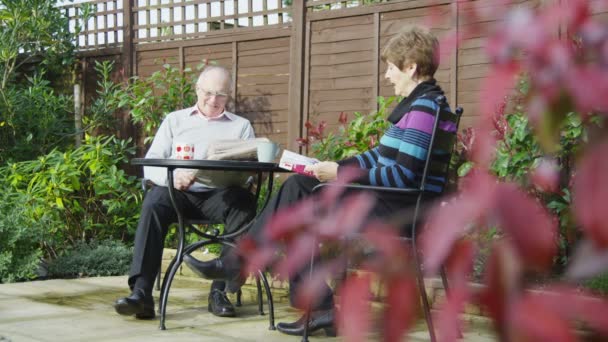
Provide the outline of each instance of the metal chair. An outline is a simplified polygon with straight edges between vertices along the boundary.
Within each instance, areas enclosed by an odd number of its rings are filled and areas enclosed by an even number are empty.
[[[413,216],[410,227],[402,227],[411,229],[411,237],[403,236],[401,240],[411,243],[416,271],[417,282],[421,296],[426,323],[429,331],[431,341],[435,342],[436,338],[431,314],[429,301],[424,284],[423,273],[420,254],[416,246],[416,239],[420,222],[422,207],[423,203],[436,199],[442,195],[425,190],[428,175],[436,140],[436,135],[441,117],[455,123],[456,131],[452,137],[454,143],[456,138],[456,134],[463,111],[462,107],[457,107],[455,111],[451,112],[446,109],[446,99],[444,95],[436,97],[435,102],[439,105],[435,115],[435,120],[426,157],[426,161],[421,177],[420,186],[417,188],[395,188],[379,186],[372,186],[352,184],[344,185],[336,185],[329,183],[321,183],[314,188],[312,192],[317,192],[326,187],[331,186],[341,186],[350,191],[371,191],[379,194],[386,193],[395,194],[403,198],[404,203],[414,204],[414,209]],[[305,326],[302,341],[308,341],[308,326],[310,311],[306,312]],[[440,274],[446,294],[449,291],[448,282],[444,269],[442,268]],[[449,168],[449,163],[442,172],[447,179]],[[449,153],[450,158],[453,151],[453,142],[452,149]],[[311,257],[311,273],[313,266]],[[453,116],[447,119],[446,116]]]
[[[247,232],[249,225],[245,225],[236,231],[229,234],[220,235],[220,231],[215,228],[210,231],[203,231],[197,228],[197,226],[210,226],[216,224],[222,224],[222,222],[215,222],[211,220],[203,219],[185,219],[185,226],[190,232],[195,234],[203,239],[188,246],[183,250],[187,254],[211,244],[221,244],[233,248],[237,247],[231,240]],[[259,270],[256,279],[258,311],[259,315],[264,315],[262,292],[262,285],[263,283],[268,303],[269,313],[269,330],[275,330],[274,305],[271,290],[266,276],[263,270]],[[161,316],[160,330],[166,330],[164,325],[166,304],[168,296],[161,291],[160,281],[162,266],[159,267],[156,279],[156,289],[160,292],[161,304],[158,309]],[[163,282],[172,281],[175,274],[169,271],[174,269],[175,257],[168,266],[167,270],[169,278],[165,277]],[[260,196],[260,192],[262,181],[262,176],[259,172],[257,179],[257,183],[255,199],[256,204]],[[141,182],[142,191],[145,193],[155,184],[144,178]],[[236,301],[235,306],[242,306],[242,292],[240,287],[236,294]],[[253,184],[250,180],[249,185],[251,191]]]

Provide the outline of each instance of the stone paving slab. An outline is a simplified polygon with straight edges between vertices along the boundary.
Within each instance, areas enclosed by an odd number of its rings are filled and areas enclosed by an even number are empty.
[[[243,306],[237,308],[238,318],[222,318],[214,316],[207,312],[207,296],[210,283],[199,279],[176,278],[171,290],[166,321],[167,331],[158,330],[159,320],[137,320],[133,318],[120,316],[115,313],[112,305],[115,299],[127,295],[126,277],[100,277],[79,279],[38,281],[12,284],[0,284],[0,342],[40,342],[61,341],[70,342],[83,341],[90,342],[113,341],[204,341],[208,342],[223,341],[270,341],[299,341],[300,338],[283,335],[277,331],[269,331],[268,315],[259,315],[253,290],[244,292]],[[294,321],[299,314],[283,301],[275,303],[276,321]],[[429,341],[428,334],[421,321],[408,337],[408,341]],[[483,332],[471,332],[465,334],[463,341],[481,342],[494,341],[491,335]],[[310,341],[340,341],[340,338],[329,338],[319,331]],[[377,336],[370,336],[369,341],[378,340]],[[277,297],[286,298],[285,294],[277,293]],[[157,304],[159,292],[155,292]]]

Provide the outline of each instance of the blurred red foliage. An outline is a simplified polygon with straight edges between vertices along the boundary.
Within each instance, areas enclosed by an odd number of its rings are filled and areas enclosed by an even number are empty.
[[[500,183],[488,170],[498,133],[504,135],[507,126],[496,112],[504,111],[504,101],[521,71],[530,76],[530,92],[524,103],[538,138],[550,157],[555,148],[560,124],[568,111],[608,115],[608,27],[593,19],[587,0],[547,1],[538,8],[513,7],[488,37],[487,53],[493,63],[491,71],[482,84],[483,95],[476,127],[460,134],[461,147],[476,164],[477,170],[469,175],[459,191],[430,210],[426,226],[420,240],[425,272],[433,276],[442,265],[446,266],[452,285],[451,291],[437,313],[437,327],[442,341],[456,341],[462,328],[459,316],[467,302],[481,305],[490,316],[501,341],[576,341],[579,337],[571,327],[574,321],[586,322],[586,327],[608,338],[608,303],[569,284],[572,279],[550,285],[542,291],[528,289],[527,275],[547,273],[557,252],[557,222],[539,201],[512,183]],[[370,207],[371,197],[359,196],[338,203],[339,191],[333,188],[321,198],[310,199],[279,213],[268,228],[270,242],[251,251],[250,269],[256,269],[261,265],[273,265],[282,275],[288,275],[309,261],[312,252],[319,255],[326,249],[335,251],[312,276],[304,301],[308,303],[314,300],[314,288],[329,276],[338,273],[348,260],[355,260],[360,270],[372,272],[346,278],[340,285],[339,332],[349,341],[363,341],[372,327],[369,302],[372,273],[382,281],[386,295],[381,330],[385,341],[399,341],[416,318],[418,301],[410,254],[388,223],[373,222],[364,227],[359,226]],[[590,139],[579,162],[574,179],[573,211],[586,237],[565,276],[570,278],[608,270],[608,211],[604,207],[608,201],[608,143],[605,132]],[[468,281],[477,247],[465,238],[467,232],[487,224],[499,227],[505,236],[493,244],[484,279],[485,286],[482,291],[472,291]],[[553,190],[560,179],[554,162],[549,157],[531,176],[531,181],[542,189]],[[472,23],[458,33],[446,34],[441,44],[452,51],[461,39],[478,34],[481,26]],[[485,9],[478,1],[469,3],[470,22],[479,23]],[[309,136],[323,132],[324,126],[314,127],[307,122]],[[278,258],[277,249],[285,253],[285,257]],[[430,20],[439,20],[437,16],[430,15]]]

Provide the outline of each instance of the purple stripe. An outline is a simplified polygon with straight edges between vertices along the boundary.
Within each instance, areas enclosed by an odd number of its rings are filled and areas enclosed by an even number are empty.
[[[395,126],[401,129],[407,129],[405,128],[416,129],[422,131],[428,134],[432,134],[432,130],[434,122],[434,116],[428,113],[421,111],[411,111],[405,114],[402,118]],[[456,126],[454,122],[448,121],[439,121],[439,129],[452,133],[456,132]]]

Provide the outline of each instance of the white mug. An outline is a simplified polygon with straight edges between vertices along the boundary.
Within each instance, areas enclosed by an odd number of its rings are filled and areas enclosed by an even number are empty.
[[[257,156],[259,162],[273,162],[277,156],[279,151],[279,145],[270,141],[265,142],[258,142],[257,147]]]

